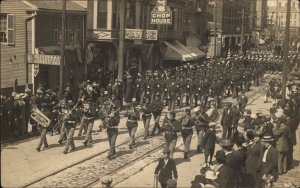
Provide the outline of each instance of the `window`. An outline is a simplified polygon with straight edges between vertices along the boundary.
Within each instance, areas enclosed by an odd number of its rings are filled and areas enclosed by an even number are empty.
[[[97,28],[99,28],[106,29],[107,27],[107,0],[98,0],[98,11],[97,24]]]
[[[0,42],[2,43],[6,43],[7,41],[7,14],[0,14]]]
[[[15,41],[15,20],[14,15],[8,14],[0,14],[0,42],[3,43],[7,43],[11,45],[14,45]]]

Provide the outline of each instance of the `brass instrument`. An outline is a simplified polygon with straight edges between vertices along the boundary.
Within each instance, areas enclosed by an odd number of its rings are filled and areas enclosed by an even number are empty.
[[[114,114],[120,111],[120,108],[119,108],[116,110],[111,112],[110,115],[106,116],[105,119],[104,119],[99,127],[100,129],[105,128],[106,128],[109,121],[113,115]]]
[[[31,110],[31,118],[37,122],[37,123],[46,128],[50,126],[51,122],[51,120],[42,112],[36,107],[38,106],[33,106]]]
[[[63,117],[52,127],[54,127],[56,128],[52,131],[56,131],[60,126],[56,126],[60,124],[62,125],[62,122],[66,120],[69,116],[76,108],[78,106],[79,102],[77,102],[71,110],[65,110],[64,113]]]

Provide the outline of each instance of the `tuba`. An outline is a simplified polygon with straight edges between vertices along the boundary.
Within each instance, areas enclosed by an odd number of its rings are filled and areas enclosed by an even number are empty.
[[[51,122],[51,120],[45,115],[35,106],[33,108],[32,106],[31,113],[32,111],[31,116],[31,118],[35,121],[42,126],[46,128],[50,126]]]

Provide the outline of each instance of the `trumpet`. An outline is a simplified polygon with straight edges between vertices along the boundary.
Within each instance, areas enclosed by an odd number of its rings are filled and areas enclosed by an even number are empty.
[[[31,112],[32,112],[30,116],[31,116],[31,118],[37,122],[37,123],[46,128],[50,126],[51,122],[51,120],[36,107],[38,106],[33,106],[31,110]]]

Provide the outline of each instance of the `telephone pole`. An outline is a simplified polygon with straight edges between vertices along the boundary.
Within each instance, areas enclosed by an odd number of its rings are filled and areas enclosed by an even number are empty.
[[[126,4],[126,0],[120,0],[120,11],[119,15],[120,23],[120,27],[119,31],[120,31],[119,41],[118,58],[118,79],[123,80],[123,76],[124,58],[124,51],[125,33],[125,25],[126,9],[125,11]]]
[[[241,34],[241,53],[243,53],[244,49],[244,37],[245,33],[244,28],[244,23],[245,13],[245,9],[243,6],[242,13],[242,19]]]
[[[217,0],[215,0],[215,9],[214,18],[215,16],[214,23],[215,21],[214,26],[214,31],[215,29],[214,35],[215,33],[214,38],[214,57],[216,57],[217,49]]]
[[[290,20],[291,4],[291,0],[288,0],[287,5],[286,23],[285,32],[284,48],[283,61],[283,66],[282,89],[282,95],[285,99],[286,95],[286,86],[288,75],[289,70],[288,69],[288,65],[289,61],[288,57],[289,47],[289,43],[290,33],[289,35],[290,29]]]
[[[62,15],[62,22],[61,39],[61,53],[60,68],[60,72],[59,89],[59,97],[62,98],[63,92],[63,88],[64,72],[64,68],[65,52],[65,26],[66,10],[66,0],[63,0]]]

